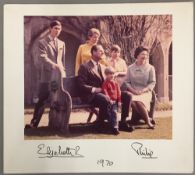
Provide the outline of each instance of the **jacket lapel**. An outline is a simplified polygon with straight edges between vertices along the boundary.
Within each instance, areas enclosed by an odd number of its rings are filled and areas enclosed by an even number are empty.
[[[105,78],[104,71],[105,70],[101,64],[99,64],[101,69],[101,76],[103,82]]]
[[[60,48],[61,49],[63,50],[63,42],[58,39],[57,40],[57,48],[56,48],[58,52]]]
[[[49,35],[48,38],[48,42],[51,47],[52,47],[55,52],[57,52],[57,50],[55,46],[53,41],[49,38]]]
[[[61,42],[57,39],[57,49],[56,47],[57,51],[57,62],[61,64],[62,62],[63,46],[63,43]]]
[[[101,76],[97,70],[96,68],[95,70],[95,67],[92,61],[89,61],[89,71],[98,78],[98,79],[103,81]]]

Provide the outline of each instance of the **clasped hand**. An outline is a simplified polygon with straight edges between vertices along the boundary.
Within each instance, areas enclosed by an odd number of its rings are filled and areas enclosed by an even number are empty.
[[[135,90],[134,93],[136,95],[140,95],[146,92],[148,92],[148,90],[147,89],[143,89],[141,90]]]
[[[65,70],[65,68],[64,67],[57,64],[53,64],[52,67],[54,69]]]

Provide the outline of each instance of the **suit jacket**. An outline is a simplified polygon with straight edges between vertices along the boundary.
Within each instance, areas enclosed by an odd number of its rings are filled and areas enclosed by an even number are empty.
[[[92,101],[95,94],[96,93],[92,93],[92,87],[101,88],[105,78],[104,71],[105,70],[105,66],[101,64],[99,64],[101,69],[101,74],[97,73],[99,72],[94,68],[94,65],[92,61],[90,60],[86,63],[81,65],[78,72],[78,85],[79,89],[78,89],[80,93],[80,97],[81,97],[83,101],[90,103],[90,101]]]
[[[65,43],[62,41],[58,39],[57,40],[57,47],[55,46],[53,41],[51,40],[49,36],[47,36],[47,37],[39,41],[39,46],[38,44],[39,52],[39,59],[40,59],[42,63],[41,70],[41,82],[49,82],[53,80],[59,80],[60,72],[62,76],[65,76],[65,68],[64,70],[65,64]],[[59,70],[61,71],[52,69],[52,63],[57,63],[62,68]]]

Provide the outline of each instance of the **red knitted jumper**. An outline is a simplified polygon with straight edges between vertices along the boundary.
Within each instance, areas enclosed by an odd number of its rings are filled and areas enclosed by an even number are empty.
[[[109,97],[110,97],[110,99],[114,101],[121,102],[121,92],[119,86],[115,81],[111,80],[112,81],[108,80],[105,80],[102,86],[103,93]]]

